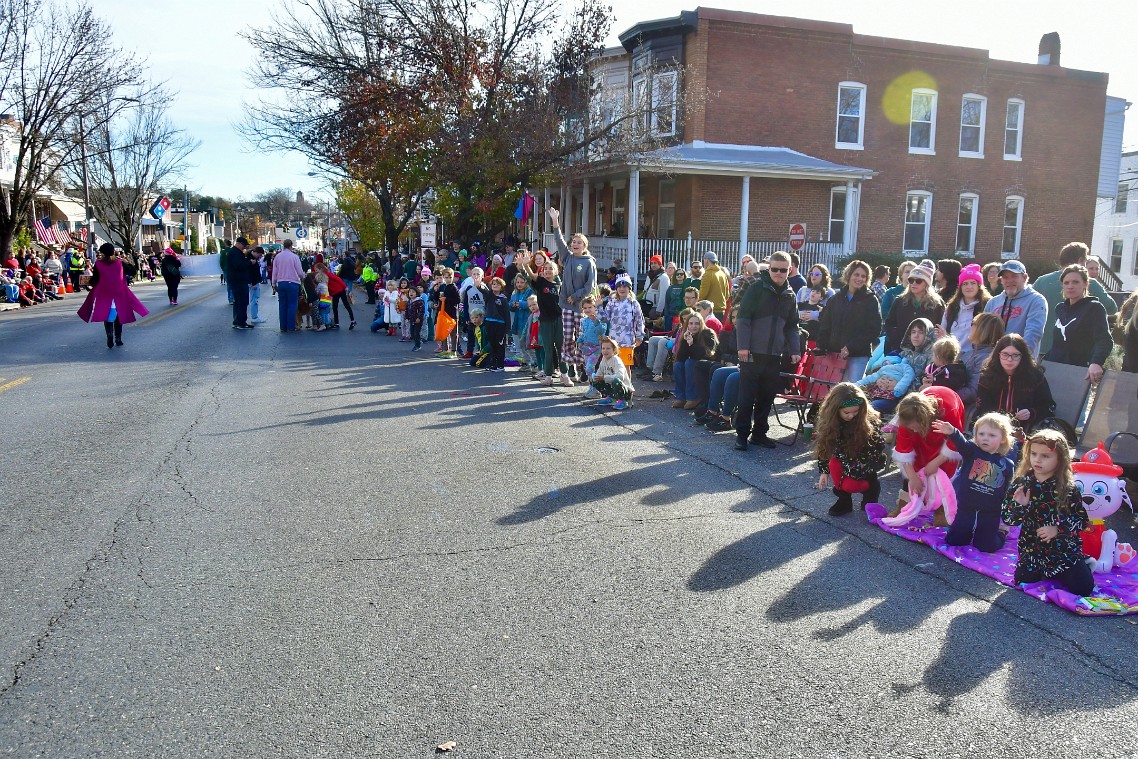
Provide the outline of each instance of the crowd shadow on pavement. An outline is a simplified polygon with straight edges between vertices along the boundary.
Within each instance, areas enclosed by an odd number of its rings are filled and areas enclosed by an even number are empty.
[[[796,559],[843,538],[842,533],[810,520],[780,522],[751,534],[717,551],[688,580],[688,589],[697,592],[707,592],[727,589],[741,585],[764,573],[776,570]]]

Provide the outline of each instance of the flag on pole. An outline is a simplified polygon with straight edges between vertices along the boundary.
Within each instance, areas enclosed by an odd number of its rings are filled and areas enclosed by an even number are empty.
[[[535,203],[535,199],[526,191],[520,199],[514,214],[515,218],[521,221],[524,225],[532,215]]]

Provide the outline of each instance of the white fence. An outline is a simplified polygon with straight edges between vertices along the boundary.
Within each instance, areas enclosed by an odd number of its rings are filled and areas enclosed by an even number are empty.
[[[734,273],[739,272],[740,250],[740,240],[721,240],[690,238],[673,239],[638,239],[637,273],[642,277],[647,270],[650,256],[660,255],[665,263],[672,261],[685,270],[690,270],[691,261],[701,259],[705,252],[714,250],[722,267]],[[616,260],[620,260],[627,269],[629,254],[629,240],[622,237],[590,237],[590,249],[600,268],[608,268]],[[823,263],[833,271],[836,261],[845,256],[842,244],[827,242],[807,242],[799,253],[802,260],[802,271],[817,263]],[[750,240],[745,251],[756,258],[763,258],[778,250],[788,250],[788,243],[783,241]],[[545,242],[552,250],[552,236]]]
[[[219,276],[221,272],[220,265],[220,254],[210,254],[206,255],[193,255],[180,257],[182,276]]]

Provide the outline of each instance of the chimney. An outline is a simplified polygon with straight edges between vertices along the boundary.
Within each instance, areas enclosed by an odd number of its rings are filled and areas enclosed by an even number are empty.
[[[1059,66],[1060,62],[1061,44],[1058,32],[1051,32],[1042,36],[1039,44],[1038,53],[1038,63],[1041,65],[1048,65]]]

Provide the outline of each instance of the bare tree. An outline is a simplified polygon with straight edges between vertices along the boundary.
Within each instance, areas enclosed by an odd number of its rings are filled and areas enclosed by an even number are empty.
[[[298,207],[295,198],[295,193],[292,188],[279,187],[256,194],[251,203],[261,215],[278,224],[289,222],[293,213]]]
[[[154,98],[130,109],[113,121],[105,122],[95,133],[88,136],[88,181],[90,189],[90,200],[96,214],[115,241],[126,250],[135,250],[139,239],[141,222],[148,209],[148,203],[156,194],[159,186],[181,176],[190,155],[200,144],[174,125],[168,115],[168,101]],[[67,174],[73,186],[82,182],[82,166],[70,164]]]
[[[151,91],[143,82],[139,60],[111,44],[111,30],[83,0],[73,6],[57,0],[0,0],[0,112],[13,115],[16,145],[15,174],[12,185],[0,207],[0,250],[8,250],[16,230],[28,223],[34,198],[52,179],[62,179],[61,169],[78,159],[80,141],[116,117],[123,108],[145,97]]]

